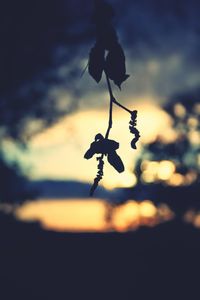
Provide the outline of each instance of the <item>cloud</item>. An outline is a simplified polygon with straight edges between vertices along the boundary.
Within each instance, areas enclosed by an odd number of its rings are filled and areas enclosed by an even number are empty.
[[[20,0],[16,2],[12,1],[12,5],[5,1],[0,12],[1,28],[0,74],[1,86],[0,90],[1,112],[1,123],[14,128],[13,124],[18,124],[19,128],[26,126],[26,118],[38,118],[38,115],[46,116],[48,126],[57,121],[57,117],[62,115],[60,111],[56,106],[56,94],[67,91],[71,98],[71,105],[62,113],[69,113],[77,108],[77,103],[82,107],[97,106],[105,95],[106,87],[104,82],[98,85],[87,75],[80,79],[81,71],[87,63],[88,54],[94,42],[94,30],[91,20],[93,4],[92,0],[83,1],[79,0],[44,1],[40,2]],[[147,95],[158,99],[167,99],[178,92],[196,88],[200,83],[199,59],[200,53],[200,29],[198,13],[200,8],[200,3],[195,0],[188,1],[156,0],[109,0],[116,12],[114,22],[121,42],[125,51],[127,59],[127,68],[132,77],[123,84],[122,93],[114,92],[123,100]],[[107,100],[101,102],[103,107]],[[22,127],[19,123],[23,118]],[[53,94],[55,99],[50,101]],[[13,136],[18,134],[14,131]]]
[[[176,93],[185,91],[189,89],[196,89],[200,83],[200,73],[199,69],[200,55],[200,27],[198,19],[198,12],[200,7],[200,3],[194,0],[190,1],[185,0],[181,1],[149,0],[124,1],[120,0],[109,0],[116,12],[114,21],[117,32],[126,54],[128,73],[132,75],[123,86],[121,93],[116,92],[123,101],[132,97],[138,97],[146,95],[160,99],[160,102],[169,98]],[[92,106],[99,105],[99,99],[106,87],[102,82],[98,87],[89,75],[85,75],[78,84],[80,92],[84,98],[84,102],[86,106],[91,106],[90,96],[92,90],[97,92],[96,102],[93,98]],[[89,42],[83,49],[83,58],[80,62],[84,61],[86,66],[88,53],[93,41],[90,46]],[[86,3],[90,5],[90,0]],[[102,101],[102,106],[106,103]]]

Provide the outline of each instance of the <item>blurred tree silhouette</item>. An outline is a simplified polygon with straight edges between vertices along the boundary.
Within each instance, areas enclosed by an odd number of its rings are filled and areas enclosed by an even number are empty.
[[[75,9],[73,2],[61,0],[60,2],[54,0],[38,2],[32,1],[18,0],[20,1],[7,1],[2,4],[0,12],[0,27],[1,37],[0,60],[0,79],[1,83],[0,88],[0,138],[7,136],[16,139],[24,141],[32,134],[54,123],[62,116],[72,111],[76,106],[76,101],[67,100],[63,103],[60,103],[58,93],[56,93],[56,88],[65,88],[70,85],[79,70],[80,66],[73,60],[79,55],[77,44],[84,44],[92,36],[89,28],[83,19],[83,11],[87,11],[87,5],[79,4],[79,10]],[[65,70],[59,68],[65,66]]]
[[[138,178],[138,186],[145,188],[146,187],[147,194],[155,200],[158,201],[162,201],[170,203],[177,212],[180,213],[180,206],[182,206],[181,211],[185,209],[189,206],[199,206],[198,201],[198,193],[200,174],[200,105],[199,101],[200,97],[200,90],[178,95],[172,98],[163,108],[170,115],[172,122],[172,127],[168,132],[164,132],[157,137],[156,140],[144,146],[136,165],[135,172]]]
[[[77,92],[70,88],[72,97],[66,97],[66,90],[77,76],[80,72],[80,67],[75,57],[79,56],[79,44],[84,45],[91,36],[90,28],[86,23],[89,5],[79,2],[79,8],[77,11],[74,1],[58,1],[52,0],[39,2],[31,0],[30,1],[20,0],[18,1],[5,1],[1,4],[0,17],[0,32],[1,36],[0,61],[0,146],[6,151],[4,142],[8,139],[14,142],[25,146],[28,139],[34,134],[55,123],[58,119],[74,110],[77,104],[73,96]],[[8,201],[15,200],[24,199],[26,193],[24,193],[25,179],[18,165],[8,165],[1,152],[0,155],[0,173],[1,177],[0,194],[0,200]]]
[[[19,203],[25,201],[25,200],[34,198],[36,196],[37,192],[30,187],[28,182],[25,176],[22,172],[21,169],[17,163],[8,164],[4,159],[4,158],[1,152],[0,155],[0,176],[1,180],[0,191],[0,202],[13,203]]]

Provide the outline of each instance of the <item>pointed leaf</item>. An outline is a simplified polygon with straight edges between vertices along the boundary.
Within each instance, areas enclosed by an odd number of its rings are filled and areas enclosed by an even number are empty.
[[[118,43],[116,43],[114,47],[110,50],[106,58],[105,69],[108,76],[111,80],[113,80],[116,85],[120,88],[122,83],[123,82],[130,76],[126,74],[125,60],[125,56],[122,48],[120,44]]]
[[[104,71],[105,60],[104,55],[105,51],[104,50],[99,44],[95,44],[95,45],[91,50],[89,56],[89,61],[88,66],[89,74],[94,78],[97,83],[101,80],[103,69]]]
[[[109,163],[120,173],[124,171],[124,166],[122,161],[119,155],[114,151],[111,153],[109,153],[107,158]]]

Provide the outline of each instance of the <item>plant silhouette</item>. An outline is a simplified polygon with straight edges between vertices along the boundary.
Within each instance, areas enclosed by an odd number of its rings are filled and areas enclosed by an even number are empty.
[[[139,132],[136,127],[137,121],[137,110],[132,111],[127,108],[118,102],[113,95],[111,84],[111,79],[117,87],[121,90],[122,83],[130,76],[126,72],[125,55],[121,45],[120,44],[115,30],[112,24],[112,19],[114,15],[113,8],[107,3],[100,0],[95,0],[95,8],[92,20],[96,28],[96,41],[90,52],[89,56],[88,69],[89,73],[98,84],[101,81],[103,73],[105,74],[110,98],[109,119],[108,126],[105,137],[99,132],[95,137],[94,142],[91,143],[90,147],[86,152],[84,156],[85,159],[90,159],[96,154],[101,155],[96,158],[98,162],[98,170],[97,175],[94,180],[93,186],[91,187],[90,194],[92,196],[100,181],[103,178],[104,156],[106,156],[109,163],[120,173],[124,171],[124,166],[122,161],[116,151],[119,147],[119,143],[109,139],[109,134],[112,127],[112,116],[113,104],[115,104],[126,111],[131,115],[131,119],[129,123],[129,130],[135,136],[131,142],[131,147],[136,150],[136,144],[140,136]]]

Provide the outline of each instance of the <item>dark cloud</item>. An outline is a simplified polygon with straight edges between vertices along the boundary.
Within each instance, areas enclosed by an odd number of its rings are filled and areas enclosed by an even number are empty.
[[[1,124],[13,125],[23,119],[43,117],[47,114],[47,124],[54,122],[58,116],[71,111],[76,107],[75,103],[61,113],[56,107],[56,99],[49,104],[49,93],[52,89],[65,90],[72,94],[76,94],[77,98],[86,93],[105,89],[103,84],[97,87],[87,75],[80,81],[81,70],[87,63],[88,54],[94,40],[94,30],[91,20],[93,5],[93,0],[58,0],[41,1],[9,0],[2,5],[0,12],[0,31],[1,37],[0,60],[0,96],[2,113]],[[195,88],[200,84],[199,60],[200,56],[200,27],[199,16],[200,2],[195,0],[183,0],[179,1],[165,0],[109,0],[115,9],[116,15],[114,21],[121,42],[127,56],[127,63],[128,71],[132,76],[125,85],[129,95],[146,94],[152,94],[161,97],[168,97],[179,91]],[[18,113],[13,112],[17,107]]]
[[[63,86],[68,87],[72,78],[77,76],[77,67],[74,61],[74,57],[79,56],[79,45],[84,44],[91,37],[91,31],[88,20],[87,13],[85,13],[84,5],[79,2],[79,9],[75,8],[76,1],[53,0],[40,2],[20,0],[18,1],[6,1],[1,5],[0,16],[0,34],[1,38],[0,59],[0,126],[4,127],[3,133],[10,135],[15,138],[18,138],[30,119],[40,120],[44,121],[42,127],[45,127],[53,123],[62,115],[69,112],[75,108],[75,103],[70,103],[70,105],[66,105],[62,112],[58,109],[56,98],[52,99],[52,94],[51,90],[59,89]],[[61,66],[67,66],[67,72],[60,72]]]
[[[114,22],[118,32],[119,38],[124,48],[127,59],[127,65],[128,73],[132,75],[124,86],[126,91],[119,97],[122,98],[124,94],[126,98],[135,97],[139,95],[144,95],[155,96],[155,98],[166,99],[179,92],[198,87],[200,83],[200,73],[199,69],[200,55],[200,23],[198,15],[200,7],[200,3],[194,0],[190,1],[186,0],[180,1],[150,0],[137,0],[133,1],[129,0],[109,0],[115,10],[116,14]],[[83,78],[82,91],[83,92],[87,86],[87,91],[94,90],[98,91],[98,87],[92,84],[90,77]],[[85,51],[85,59],[87,52]]]
[[[63,0],[57,1],[53,0],[40,2],[20,0],[18,1],[9,1],[5,2],[0,12],[1,28],[1,40],[0,61],[1,65],[0,74],[0,78],[2,83],[0,93],[17,86],[22,82],[29,80],[58,63],[68,63],[75,55],[81,57],[85,52],[78,51],[81,45],[85,45],[88,41],[92,41],[94,29],[90,23],[93,4],[92,0],[83,1],[77,0]],[[120,38],[125,48],[129,49],[133,59],[137,59],[144,56],[164,57],[174,53],[183,54],[186,60],[190,63],[199,63],[200,49],[200,25],[198,14],[200,7],[200,2],[193,0],[190,1],[186,0],[177,1],[167,0],[137,0],[133,1],[129,0],[109,0],[116,12],[116,24]]]

